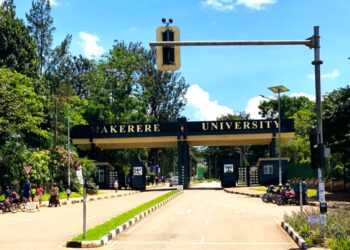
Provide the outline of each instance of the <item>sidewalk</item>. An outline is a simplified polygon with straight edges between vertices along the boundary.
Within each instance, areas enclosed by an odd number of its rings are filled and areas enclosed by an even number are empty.
[[[134,194],[139,192],[140,191],[130,190],[118,190],[118,192],[115,192],[115,190],[100,190],[101,194],[93,195],[88,195],[86,201],[93,201],[97,200],[124,196]],[[75,198],[70,198],[69,200],[65,199],[60,199],[60,204],[63,205],[67,205],[71,204],[82,203],[83,201],[83,197],[79,197]],[[41,207],[48,207],[49,202],[47,201],[43,201],[40,206]]]
[[[343,209],[350,210],[350,194],[349,192],[339,193],[332,193],[326,192],[326,200],[328,204],[328,208],[339,209]],[[245,195],[258,198],[261,198],[265,191],[253,190],[257,187],[234,187],[230,188],[224,188],[225,192],[231,193]],[[308,201],[308,205],[313,206],[319,207],[319,202],[315,199],[309,199]]]

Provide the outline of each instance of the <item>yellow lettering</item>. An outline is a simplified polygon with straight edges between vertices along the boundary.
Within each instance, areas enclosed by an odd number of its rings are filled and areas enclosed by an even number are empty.
[[[141,132],[142,134],[143,130],[142,125],[139,124],[135,127],[137,128],[137,132],[140,133]]]
[[[106,133],[108,133],[108,131],[106,127],[104,125],[101,131],[101,134]]]
[[[232,125],[232,122],[226,122],[226,125],[227,129],[231,129]]]
[[[151,125],[147,124],[145,126],[145,132],[147,133],[148,132],[152,132],[151,127]]]
[[[110,133],[117,133],[116,126],[115,125],[111,125],[110,128]]]
[[[270,126],[272,121],[266,121],[267,125],[267,128],[270,129]]]
[[[239,129],[243,129],[241,127],[241,123],[239,122],[235,122],[235,129],[237,129],[238,130]]]
[[[119,132],[122,133],[126,133],[125,126],[126,125],[120,125],[119,128]]]
[[[263,122],[265,121],[260,121],[260,129],[264,129],[264,123]]]
[[[136,132],[134,130],[134,125],[128,125],[128,133],[132,132]]]
[[[217,123],[212,122],[210,123],[211,127],[211,130],[215,130],[213,129],[217,130],[218,128],[218,127]]]
[[[244,121],[243,124],[243,129],[250,129],[250,123],[248,121]]]
[[[277,128],[278,130],[279,126],[279,122],[278,121],[274,121],[276,129]]]
[[[160,125],[158,124],[154,124],[154,132],[160,132]]]
[[[223,126],[224,124],[224,122],[220,122],[220,130],[224,130]]]
[[[252,127],[253,129],[257,129],[258,128],[258,124],[257,121],[253,121],[252,123]]]
[[[205,131],[209,130],[209,124],[207,123],[202,122],[202,130]]]

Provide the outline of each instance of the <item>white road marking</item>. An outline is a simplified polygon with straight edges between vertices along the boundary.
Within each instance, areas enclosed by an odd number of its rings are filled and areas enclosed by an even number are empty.
[[[263,245],[290,245],[293,243],[289,242],[209,242],[203,243],[202,244],[202,240],[204,241],[204,237],[203,236],[201,241],[201,242],[185,242],[181,241],[177,242],[173,241],[115,241],[118,245],[121,244],[125,244],[125,245],[129,244],[142,245],[153,245],[164,244],[168,244],[177,245],[175,244],[184,245],[250,245],[254,246]]]
[[[208,224],[209,223],[209,219],[206,219],[206,222],[204,223]]]
[[[205,239],[205,237],[203,235],[200,242],[200,244],[203,244]]]
[[[147,216],[142,218],[141,221],[138,222],[128,229],[126,233],[124,234],[129,234],[131,233],[137,228],[149,219],[153,217],[156,213],[157,215],[157,211],[159,210],[155,211],[155,212],[150,214]]]
[[[24,222],[32,220],[32,218],[26,218],[28,219],[24,219],[16,222],[9,223],[12,225],[18,224]]]
[[[209,208],[209,212],[211,213],[212,212],[212,208]]]
[[[191,213],[192,209],[188,209],[187,212],[187,214]]]

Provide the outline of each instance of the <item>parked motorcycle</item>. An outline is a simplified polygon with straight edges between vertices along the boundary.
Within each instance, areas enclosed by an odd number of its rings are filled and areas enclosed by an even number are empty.
[[[271,202],[272,200],[273,195],[277,192],[276,191],[274,185],[270,185],[267,190],[265,194],[262,196],[262,200],[267,203]]]

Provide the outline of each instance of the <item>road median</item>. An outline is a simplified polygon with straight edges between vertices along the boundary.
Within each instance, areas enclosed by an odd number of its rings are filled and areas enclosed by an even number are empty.
[[[66,247],[79,248],[89,248],[102,246],[106,244],[124,230],[142,219],[152,212],[156,210],[182,193],[183,192],[175,190],[167,193],[159,197],[134,208],[122,214],[116,216],[103,224],[99,225],[87,230],[85,240],[82,234],[78,236],[67,242]]]

